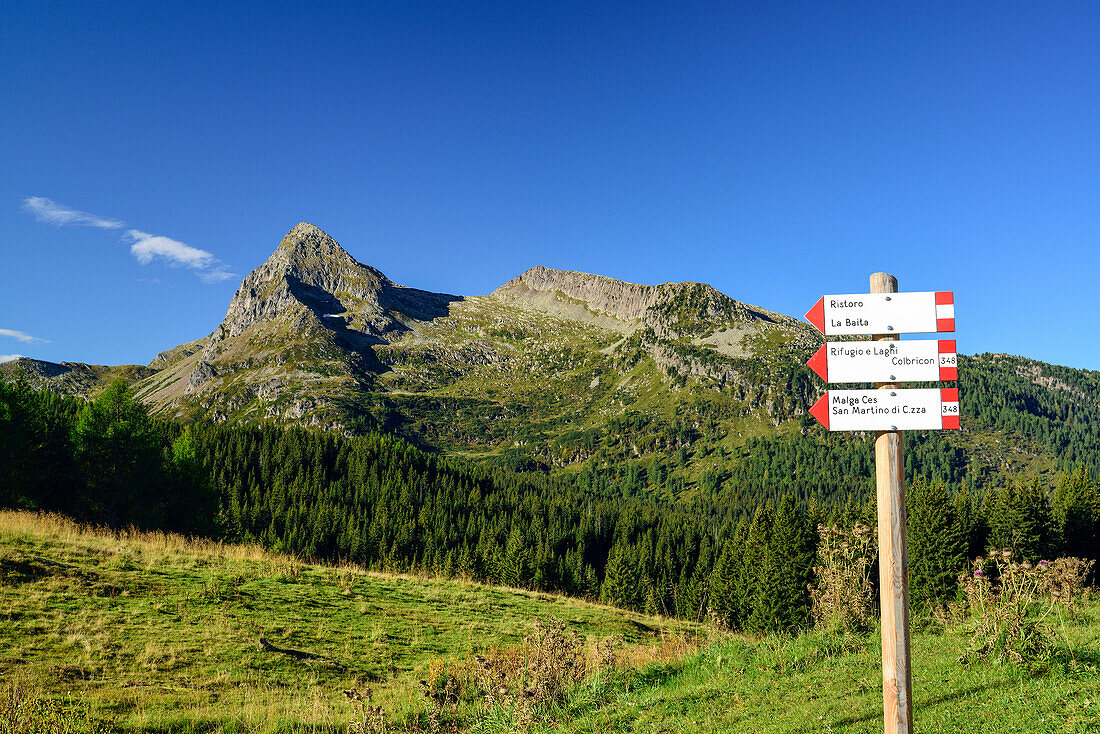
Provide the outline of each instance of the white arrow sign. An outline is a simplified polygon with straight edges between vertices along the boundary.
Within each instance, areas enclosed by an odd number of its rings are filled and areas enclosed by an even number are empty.
[[[936,292],[868,293],[823,296],[806,315],[807,319],[825,335],[885,334],[949,332],[955,331],[953,291]]]
[[[886,431],[932,429],[959,429],[959,397],[957,388],[919,389],[829,390],[815,404],[809,412],[830,431],[857,430]]]
[[[956,344],[955,340],[915,340],[911,341],[831,342],[824,343],[806,364],[825,381],[834,383],[857,382],[898,382],[951,381],[958,380]]]

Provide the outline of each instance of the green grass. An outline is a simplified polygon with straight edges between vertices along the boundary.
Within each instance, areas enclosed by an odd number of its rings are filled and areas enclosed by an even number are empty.
[[[372,689],[373,704],[385,707],[391,731],[429,731],[428,704],[417,681],[436,680],[441,669],[469,672],[472,655],[519,646],[537,619],[557,616],[583,635],[590,654],[596,642],[616,637],[616,668],[599,670],[570,691],[564,702],[523,719],[523,702],[493,708],[469,684],[460,703],[444,712],[460,731],[627,732],[826,732],[869,733],[883,730],[878,636],[840,637],[819,633],[755,640],[552,595],[455,581],[375,574],[356,568],[309,565],[250,546],[187,541],[174,536],[132,533],[114,534],[84,529],[60,518],[0,511],[0,732],[343,732],[356,717],[356,708],[343,691]],[[1100,732],[1100,604],[1093,602],[1055,620],[1058,648],[1054,661],[1037,672],[1006,664],[957,662],[968,641],[961,629],[912,634],[916,732],[1073,733]]]
[[[466,583],[369,573],[357,568],[308,565],[252,547],[188,542],[173,536],[134,534],[120,536],[84,530],[57,518],[0,511],[0,677],[77,711],[80,718],[105,722],[124,731],[343,731],[355,712],[342,691],[370,686],[378,703],[398,720],[424,708],[417,681],[441,661],[460,661],[491,647],[519,644],[537,618],[559,617],[594,641],[617,634],[638,646],[658,644],[661,634],[695,635],[700,628],[552,595]],[[276,650],[260,648],[261,636]]]
[[[559,732],[768,732],[773,733],[816,732],[875,733],[883,729],[879,641],[876,634],[848,640],[814,632],[795,638],[767,638],[758,642],[733,638],[712,645],[680,661],[653,667],[638,676],[630,690],[623,687],[604,705],[582,706],[547,731]],[[912,639],[912,660],[915,731],[1002,734],[1075,733],[1100,732],[1100,607],[1093,603],[1067,624],[1056,663],[1040,674],[1016,666],[981,663],[965,667],[956,660],[967,644],[961,633],[915,634]]]

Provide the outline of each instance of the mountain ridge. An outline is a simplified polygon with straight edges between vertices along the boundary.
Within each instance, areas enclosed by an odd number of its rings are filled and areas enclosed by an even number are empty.
[[[814,426],[805,411],[825,387],[804,364],[824,339],[802,320],[738,301],[703,283],[634,284],[599,275],[534,266],[484,296],[461,296],[429,292],[396,284],[378,270],[360,262],[325,232],[304,221],[291,229],[267,259],[243,279],[218,326],[209,335],[161,352],[144,368],[103,368],[55,382],[71,394],[94,394],[116,370],[155,411],[168,417],[229,422],[272,421],[354,433],[377,430],[394,433],[424,448],[521,467],[558,471],[679,455],[670,471],[684,474],[689,485],[723,469],[728,458],[753,437],[804,434]],[[997,401],[1021,416],[1038,410],[1028,391],[1041,390],[1045,407],[1034,419],[1050,420],[1068,410],[1100,410],[1100,375],[1017,358],[967,358],[961,380],[1000,391]],[[1015,457],[983,448],[990,462],[1016,467]],[[968,403],[964,390],[964,414],[983,410],[991,422],[1010,420]],[[36,380],[48,388],[52,379],[42,367]],[[18,362],[0,366],[5,375],[18,369]]]
[[[560,292],[570,298],[584,302],[595,312],[610,315],[619,320],[645,320],[652,310],[685,295],[694,296],[701,307],[697,317],[707,320],[720,320],[735,312],[744,320],[761,319],[772,321],[795,321],[789,317],[737,301],[708,284],[688,281],[676,283],[668,282],[656,285],[635,284],[600,275],[535,266],[497,288],[492,295],[502,298],[515,298],[515,292],[521,288],[537,292]]]
[[[256,417],[295,421],[331,428],[347,428],[348,411],[332,407],[355,402],[360,394],[372,392],[410,392],[401,377],[390,375],[386,387],[386,373],[407,372],[410,361],[501,364],[513,360],[517,347],[506,338],[486,338],[480,326],[459,334],[445,327],[447,321],[483,320],[494,313],[497,327],[543,313],[556,332],[584,329],[570,323],[579,322],[604,333],[607,351],[620,346],[649,354],[663,370],[682,369],[695,375],[731,380],[730,369],[711,367],[670,347],[669,342],[688,337],[693,346],[739,358],[748,354],[742,343],[747,335],[783,327],[811,340],[811,330],[790,317],[736,301],[708,285],[696,283],[633,284],[602,276],[535,266],[485,296],[464,297],[426,291],[395,284],[380,271],[355,259],[337,242],[317,226],[303,222],[291,229],[266,261],[247,275],[232,298],[223,321],[207,337],[158,354],[159,374],[139,384],[139,394],[159,410],[202,413],[215,420]]]

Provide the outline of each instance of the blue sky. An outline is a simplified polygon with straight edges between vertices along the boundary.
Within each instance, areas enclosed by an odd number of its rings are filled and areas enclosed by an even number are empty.
[[[1100,6],[1095,3],[567,3],[369,4],[32,3],[15,0],[0,8],[0,353],[99,363],[146,363],[159,351],[212,332],[242,276],[265,260],[291,226],[306,220],[325,229],[357,257],[402,284],[459,294],[484,294],[534,264],[599,273],[635,282],[704,281],[741,300],[800,317],[821,294],[860,292],[874,271],[894,272],[904,290],[955,290],[960,352],[1001,351],[1100,370],[1096,286],[1100,267]]]

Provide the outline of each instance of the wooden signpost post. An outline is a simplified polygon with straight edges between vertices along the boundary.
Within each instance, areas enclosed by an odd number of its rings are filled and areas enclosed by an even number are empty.
[[[829,390],[810,411],[829,430],[874,430],[877,491],[884,717],[884,734],[910,734],[912,730],[912,700],[909,632],[905,490],[902,430],[959,428],[958,389],[900,389],[899,381],[957,380],[956,350],[954,340],[899,342],[899,334],[954,331],[954,301],[952,292],[897,293],[897,279],[883,272],[870,276],[870,294],[823,296],[805,316],[825,335],[870,334],[873,341],[827,343],[809,360],[809,366],[827,382],[874,382],[876,390]]]

